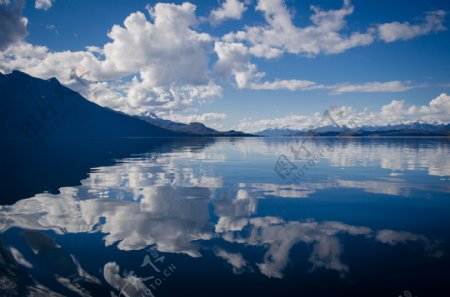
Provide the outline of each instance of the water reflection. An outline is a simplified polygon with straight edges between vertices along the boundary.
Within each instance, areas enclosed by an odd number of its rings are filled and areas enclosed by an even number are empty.
[[[0,232],[8,237],[8,246],[2,248],[2,264],[11,283],[34,283],[28,289],[62,292],[85,296],[115,288],[117,295],[126,283],[132,281],[144,291],[149,288],[144,282],[129,275],[127,268],[109,256],[99,254],[92,261],[95,267],[78,259],[77,252],[82,253],[83,245],[75,248],[62,245],[57,239],[70,234],[101,234],[102,245],[123,252],[139,251],[154,245],[158,251],[200,258],[211,252],[236,275],[257,274],[270,278],[281,279],[285,276],[288,265],[293,258],[304,258],[308,263],[306,269],[311,275],[326,270],[334,272],[343,279],[353,270],[351,264],[342,256],[350,237],[386,248],[412,245],[419,256],[437,259],[447,256],[441,240],[429,235],[391,227],[376,215],[358,224],[327,218],[316,218],[312,212],[301,215],[286,214],[286,208],[275,206],[281,200],[320,200],[317,195],[326,192],[327,198],[342,202],[341,189],[356,189],[366,194],[379,194],[402,197],[418,196],[418,191],[441,194],[450,192],[449,184],[435,176],[450,176],[449,145],[446,141],[427,144],[404,142],[381,142],[370,143],[342,140],[335,143],[332,150],[298,185],[288,185],[273,172],[272,168],[278,154],[287,152],[291,142],[284,140],[251,139],[231,142],[224,139],[207,146],[146,153],[118,160],[114,165],[94,168],[78,187],[61,187],[58,194],[43,193],[0,207]],[[295,248],[301,245],[308,247],[307,253],[298,253]],[[47,270],[51,278],[38,278],[42,271]],[[250,257],[251,252],[264,251],[261,257]],[[391,176],[393,170],[404,172],[402,176]],[[360,195],[363,201],[377,197]],[[310,142],[311,147],[321,145],[320,141]],[[292,212],[303,212],[300,204]],[[21,267],[19,272],[12,263]]]

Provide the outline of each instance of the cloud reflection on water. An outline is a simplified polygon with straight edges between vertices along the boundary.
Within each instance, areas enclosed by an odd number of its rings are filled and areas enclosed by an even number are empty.
[[[443,254],[438,242],[419,234],[398,230],[383,229],[376,230],[367,226],[356,226],[342,222],[311,219],[301,220],[289,220],[277,213],[262,216],[258,214],[258,206],[261,200],[271,198],[296,198],[313,199],[314,194],[323,190],[337,188],[349,188],[360,189],[368,193],[408,196],[415,190],[430,190],[426,184],[408,182],[404,176],[367,176],[368,180],[352,180],[350,176],[335,171],[324,179],[309,180],[295,185],[251,180],[248,176],[243,176],[241,182],[229,183],[230,178],[215,167],[228,159],[235,153],[250,154],[262,154],[261,159],[271,173],[272,159],[266,159],[268,153],[282,152],[286,146],[257,139],[252,139],[257,145],[242,152],[242,142],[230,143],[222,141],[198,153],[190,152],[188,157],[181,152],[160,154],[157,159],[143,156],[121,160],[112,166],[96,168],[81,182],[81,186],[60,188],[60,194],[42,193],[0,208],[0,232],[4,233],[15,226],[24,230],[46,231],[50,230],[58,234],[79,233],[102,233],[105,246],[117,245],[118,249],[124,251],[141,250],[153,244],[161,252],[185,254],[191,257],[200,257],[208,241],[220,239],[226,242],[239,245],[241,249],[264,248],[264,255],[262,259],[254,261],[245,258],[245,253],[239,253],[224,246],[217,246],[213,249],[214,255],[227,263],[235,274],[257,270],[267,277],[282,278],[294,246],[304,244],[311,246],[311,253],[307,256],[310,272],[320,269],[334,270],[344,277],[351,269],[342,258],[344,244],[342,236],[352,236],[391,246],[415,242],[421,245],[426,256],[439,257]],[[419,147],[415,149],[386,145],[372,148],[350,142],[335,147],[331,154],[326,156],[331,166],[354,166],[363,164],[391,170],[425,170],[428,175],[450,176],[450,164],[447,159],[449,146]],[[119,286],[127,280],[117,263],[108,262],[104,264],[104,277],[108,283]],[[31,268],[33,264],[15,247],[9,248],[18,264]],[[81,294],[89,294],[60,275],[58,282],[73,291],[80,290]],[[448,186],[441,185],[439,191],[449,191]],[[76,258],[71,258],[74,264],[81,267]],[[317,174],[323,174],[321,167],[316,167]],[[83,269],[79,268],[77,274],[83,276]],[[88,273],[84,271],[84,278],[90,278]],[[345,155],[352,155],[351,162]]]

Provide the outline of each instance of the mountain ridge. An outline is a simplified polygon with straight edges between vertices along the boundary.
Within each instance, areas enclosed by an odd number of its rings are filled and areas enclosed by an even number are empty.
[[[182,123],[169,120],[158,117],[155,113],[147,113],[146,115],[136,116],[139,118],[148,122],[152,124],[175,132],[190,133],[201,136],[250,136],[250,134],[238,131],[231,130],[227,131],[218,131],[212,128],[208,127],[202,123],[198,122]]]
[[[319,127],[312,129],[299,129],[299,130],[287,128],[268,128],[255,133],[255,135],[267,137],[302,136],[312,135],[317,136],[450,136],[450,123],[448,124],[435,123],[435,124],[418,121],[405,123],[374,126],[365,125],[363,126],[352,128],[344,126],[337,127],[332,125]]]

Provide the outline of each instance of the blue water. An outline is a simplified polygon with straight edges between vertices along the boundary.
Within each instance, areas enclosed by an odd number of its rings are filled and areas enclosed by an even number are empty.
[[[435,296],[450,293],[450,260],[450,139],[378,138],[321,138],[311,139],[281,138],[277,139],[251,138],[233,139],[221,138],[213,140],[172,141],[161,148],[152,147],[117,159],[112,155],[113,163],[91,168],[77,185],[61,185],[56,193],[42,192],[0,207],[1,257],[0,279],[2,286],[25,296],[31,292],[44,295],[56,293],[66,296],[390,296]]]

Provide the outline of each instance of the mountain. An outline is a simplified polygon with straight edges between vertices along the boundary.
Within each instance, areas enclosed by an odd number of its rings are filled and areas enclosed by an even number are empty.
[[[188,123],[188,124],[176,122],[158,117],[155,113],[150,113],[143,115],[137,117],[151,124],[170,130],[174,132],[183,133],[188,133],[200,136],[250,136],[252,135],[237,131],[232,130],[228,131],[218,131],[214,129],[208,127],[201,123],[195,122]]]
[[[25,138],[37,143],[50,139],[83,138],[81,139],[98,138],[129,137],[165,137],[184,136],[189,135],[168,130],[131,116],[98,105],[87,100],[79,94],[64,86],[55,78],[47,80],[38,79],[19,71],[14,71],[8,75],[0,74],[0,135],[4,138]]]
[[[277,137],[294,135],[294,134],[299,132],[299,130],[295,130],[287,128],[269,128],[255,133],[255,135],[269,137]]]
[[[339,127],[335,126],[325,126],[316,128],[309,130],[296,130],[279,128],[271,129],[266,129],[254,134],[267,137],[282,136],[306,136],[310,135],[319,136],[450,136],[450,124],[435,124],[420,122],[414,122],[410,123],[405,123],[393,125],[377,126],[363,126],[355,128],[350,128],[343,126]]]
[[[320,134],[338,134],[344,131],[349,128],[332,126],[331,124],[327,126],[319,127],[313,130],[296,130],[288,128],[271,128],[263,130],[259,132],[255,133],[255,135],[269,137],[297,136],[304,135],[314,133],[315,135]]]

